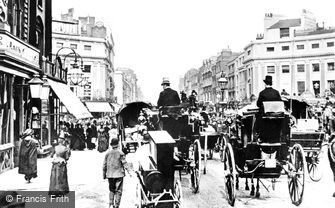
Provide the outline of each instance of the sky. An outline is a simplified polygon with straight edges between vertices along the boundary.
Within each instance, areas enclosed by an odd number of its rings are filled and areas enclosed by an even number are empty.
[[[133,69],[137,75],[138,81],[146,100],[153,103],[157,102],[159,93],[162,89],[161,84],[163,77],[169,77],[173,89],[178,90],[179,78],[185,74],[189,69],[201,67],[203,60],[217,55],[221,50],[229,47],[234,52],[241,52],[245,46],[256,38],[257,33],[263,33],[263,21],[265,13],[272,13],[285,15],[289,18],[299,18],[303,8],[313,12],[318,22],[325,22],[325,26],[335,26],[335,15],[333,7],[333,0],[276,0],[235,0],[231,1],[223,0],[96,0],[92,1],[86,0],[53,0],[53,19],[59,19],[61,13],[67,13],[68,8],[74,8],[74,16],[95,16],[97,21],[103,21],[105,26],[111,29],[115,45],[115,68],[124,67]]]

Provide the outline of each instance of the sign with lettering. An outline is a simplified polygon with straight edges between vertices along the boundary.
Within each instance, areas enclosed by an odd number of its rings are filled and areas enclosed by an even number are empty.
[[[38,68],[39,68],[39,54],[38,50],[34,50],[34,49],[9,36],[5,34],[0,34],[0,50],[4,50],[6,54],[7,54],[17,59],[27,63],[33,65]]]

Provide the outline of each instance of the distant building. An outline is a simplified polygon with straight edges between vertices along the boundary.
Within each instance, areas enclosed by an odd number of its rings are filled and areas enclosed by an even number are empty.
[[[326,27],[317,23],[313,14],[303,9],[300,18],[288,19],[280,15],[270,14],[266,14],[264,20],[264,35],[257,35],[256,40],[247,45],[244,49],[244,58],[243,65],[247,78],[243,78],[239,77],[241,85],[246,86],[246,91],[248,96],[253,93],[257,95],[264,87],[263,79],[267,75],[273,76],[273,87],[281,91],[284,89],[290,94],[296,93],[298,96],[304,92],[310,92],[316,96],[323,96],[326,90],[335,92],[335,71],[334,67],[335,57],[334,49],[335,35],[335,28]]]
[[[65,64],[68,69],[68,83],[77,96],[86,101],[92,100],[103,101],[113,101],[114,97],[114,87],[115,85],[113,77],[114,73],[114,41],[111,33],[102,22],[96,22],[95,17],[88,16],[86,17],[78,17],[78,19],[74,19],[74,9],[70,8],[66,14],[62,14],[60,20],[55,19],[52,21],[53,27],[52,35],[53,51],[54,56],[59,50],[59,54],[66,60]],[[83,76],[78,78],[75,74],[79,70],[73,68],[74,58],[75,58],[70,49],[63,49],[65,48],[70,48],[80,55],[78,64],[81,64],[81,59],[83,66]]]
[[[115,91],[114,89],[116,103],[121,104],[137,101],[138,101],[143,98],[142,92],[139,93],[139,87],[137,83],[137,77],[133,70],[128,68],[117,68],[115,71],[114,77],[115,81]]]

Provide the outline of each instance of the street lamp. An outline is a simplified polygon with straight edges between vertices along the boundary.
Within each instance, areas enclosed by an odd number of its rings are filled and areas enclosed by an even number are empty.
[[[38,74],[35,74],[33,78],[28,82],[28,84],[30,87],[31,97],[34,98],[40,98],[42,90],[42,86],[44,82],[40,79]]]
[[[225,76],[223,72],[222,71],[220,78],[218,79],[218,83],[220,87],[222,94],[222,102],[224,102],[224,90],[228,82],[228,81]]]

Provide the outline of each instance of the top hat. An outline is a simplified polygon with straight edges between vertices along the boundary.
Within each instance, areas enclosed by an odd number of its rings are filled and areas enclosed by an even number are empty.
[[[118,138],[112,138],[110,145],[113,147],[114,147],[118,146],[119,142]]]
[[[263,80],[265,84],[272,85],[272,76],[267,75],[265,78],[265,80]]]
[[[170,83],[169,78],[165,77],[163,77],[163,80],[161,85],[166,85],[164,84],[169,85],[170,85]]]

